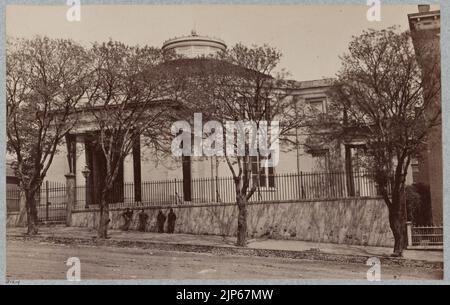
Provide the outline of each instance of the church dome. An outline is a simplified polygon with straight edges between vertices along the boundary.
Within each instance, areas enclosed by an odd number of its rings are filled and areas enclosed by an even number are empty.
[[[163,43],[162,50],[165,51],[169,51],[173,50],[177,54],[187,58],[193,58],[207,56],[211,56],[221,51],[224,51],[227,47],[224,41],[218,39],[205,36],[200,36],[193,30],[190,35],[186,36],[178,37],[168,40]]]

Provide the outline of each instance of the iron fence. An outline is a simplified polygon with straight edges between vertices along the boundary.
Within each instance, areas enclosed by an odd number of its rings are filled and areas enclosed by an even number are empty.
[[[264,187],[260,176],[258,182],[253,176],[250,187],[254,184],[256,189],[249,202],[274,202],[298,200],[327,199],[333,199],[356,197],[379,197],[379,191],[371,173],[360,171],[349,174],[344,172],[320,173],[311,173],[303,172],[292,174],[279,174],[266,177]],[[187,182],[180,179],[150,181],[142,182],[138,188],[132,183],[125,183],[119,187],[115,187],[107,197],[111,207],[146,206],[159,206],[179,204],[234,203],[236,199],[235,185],[233,177],[214,177],[212,178],[195,178]],[[84,186],[77,186],[76,191],[76,209],[85,209],[87,197],[94,198],[93,194],[96,190],[89,190]],[[88,206],[99,204],[91,199]]]
[[[439,248],[443,247],[443,226],[414,226],[409,224],[410,228],[408,230],[408,234],[409,246],[412,248]]]
[[[35,197],[38,218],[38,222],[64,222],[66,218],[66,187],[64,183],[60,182],[55,182],[45,181],[40,188]],[[7,204],[7,213],[19,212],[20,208],[20,204],[21,190],[16,187],[7,188],[6,198]]]
[[[19,212],[20,208],[20,201],[21,193],[19,189],[17,188],[10,188],[11,187],[7,186],[6,194],[7,212],[8,213]]]

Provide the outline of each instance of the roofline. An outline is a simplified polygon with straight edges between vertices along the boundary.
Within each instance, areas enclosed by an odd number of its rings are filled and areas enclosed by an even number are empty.
[[[211,38],[204,36],[186,36],[184,37],[180,37],[171,39],[164,42],[162,46],[162,49],[167,49],[168,47],[177,43],[190,42],[204,42],[215,43],[221,45],[225,48],[227,48],[227,47],[226,43],[222,40],[215,38]]]
[[[291,80],[286,80],[289,82],[293,82],[295,86],[294,86],[290,89],[306,89],[313,88],[330,87],[335,79],[336,78],[329,78],[317,79],[301,81]],[[302,86],[302,85],[307,85],[303,87]]]
[[[421,12],[408,14],[408,18],[410,19],[414,18],[419,18],[432,17],[438,15],[440,16],[440,10],[436,10],[432,11],[426,12]]]

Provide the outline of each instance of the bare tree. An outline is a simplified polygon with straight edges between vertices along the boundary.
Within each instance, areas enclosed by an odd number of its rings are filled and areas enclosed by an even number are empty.
[[[335,131],[333,135],[340,133],[344,139],[360,138],[364,140],[367,156],[366,167],[373,172],[381,194],[389,210],[389,223],[395,239],[394,255],[401,256],[406,244],[406,219],[405,186],[411,159],[423,149],[429,131],[435,126],[440,124],[441,107],[436,99],[440,91],[440,79],[439,50],[429,46],[421,51],[427,53],[427,65],[420,65],[415,53],[409,32],[397,33],[395,27],[379,31],[369,30],[352,40],[349,46],[349,52],[342,57],[342,67],[338,74],[333,93],[335,110],[330,112],[328,125]]]
[[[28,234],[37,234],[37,219],[36,196],[61,142],[77,121],[76,115],[72,111],[80,101],[86,90],[86,77],[88,73],[86,52],[81,46],[70,40],[56,39],[51,39],[44,37],[37,37],[33,39],[8,39],[7,48],[7,71],[6,79],[7,101],[7,150],[15,156],[16,174],[19,178],[20,186],[26,197],[26,209],[28,228]]]
[[[107,238],[109,218],[109,207],[108,196],[113,191],[114,183],[117,177],[125,157],[130,153],[134,144],[144,132],[149,139],[145,140],[155,148],[159,148],[165,127],[166,121],[164,117],[167,102],[165,80],[158,65],[162,63],[164,58],[160,50],[148,47],[128,46],[119,42],[110,41],[102,44],[95,44],[91,50],[91,63],[94,69],[90,86],[87,92],[88,101],[86,105],[86,112],[92,125],[94,144],[98,146],[105,159],[106,167],[105,177],[100,190],[100,220],[98,230],[98,238]]]
[[[190,76],[188,83],[184,88],[195,87],[194,94],[183,94],[184,98],[192,112],[202,112],[204,119],[217,121],[222,128],[223,139],[236,136],[238,132],[226,122],[250,123],[258,130],[267,126],[266,148],[270,148],[276,141],[281,142],[295,143],[292,139],[295,129],[300,127],[303,122],[301,116],[296,108],[295,100],[290,97],[289,87],[283,71],[275,73],[282,53],[267,45],[249,47],[239,44],[213,58],[196,59],[197,67],[194,71],[189,71]],[[273,167],[265,162],[275,157],[276,151],[272,154],[263,152],[262,147],[254,145],[255,133],[246,135],[244,140],[231,141],[233,149],[228,151],[223,144],[223,151],[220,155],[226,162],[234,179],[236,202],[239,211],[238,216],[237,245],[245,247],[247,238],[247,206],[250,199],[261,186],[261,178],[266,175],[273,179]],[[279,122],[279,133],[274,136],[270,130],[275,127],[275,121]],[[210,136],[212,132],[199,135],[204,138]],[[236,150],[242,149],[241,154]]]

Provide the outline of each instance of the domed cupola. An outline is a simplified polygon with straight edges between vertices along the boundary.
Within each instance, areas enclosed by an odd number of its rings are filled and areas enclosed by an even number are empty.
[[[177,54],[187,58],[193,58],[207,56],[205,57],[211,56],[227,48],[225,42],[220,39],[203,36],[198,35],[195,30],[192,30],[190,35],[187,36],[177,37],[168,40],[163,43],[162,50],[167,51],[173,50]]]

